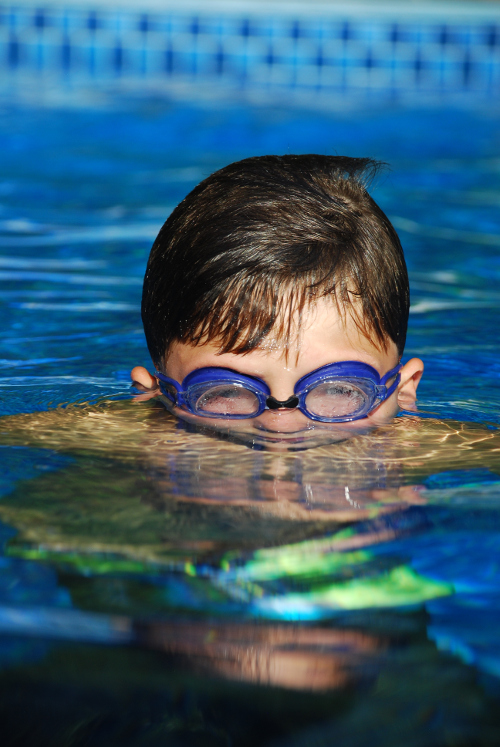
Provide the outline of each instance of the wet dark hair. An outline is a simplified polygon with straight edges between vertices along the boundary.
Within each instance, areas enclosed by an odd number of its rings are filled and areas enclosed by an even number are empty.
[[[366,188],[382,164],[370,159],[315,155],[287,155],[249,158],[229,165],[202,181],[176,208],[160,230],[152,248],[144,280],[142,315],[148,347],[155,366],[161,367],[173,340],[197,345],[216,340],[222,352],[245,353],[257,348],[271,331],[288,348],[295,318],[300,322],[303,310],[320,297],[331,296],[342,314],[349,313],[362,333],[380,348],[387,349],[388,337],[396,343],[400,355],[404,349],[409,309],[409,283],[401,244],[390,221],[369,195]]]

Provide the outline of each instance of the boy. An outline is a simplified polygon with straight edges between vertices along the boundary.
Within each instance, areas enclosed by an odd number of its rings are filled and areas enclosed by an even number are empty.
[[[408,276],[401,246],[391,223],[365,190],[380,165],[368,159],[314,155],[250,158],[227,166],[203,181],[182,201],[163,226],[153,246],[144,281],[142,314],[148,346],[157,371],[155,377],[140,366],[133,369],[132,380],[152,396],[161,393],[167,407],[184,420],[258,440],[302,441],[326,432],[333,438],[387,422],[401,407],[412,409],[424,365],[418,358],[400,365],[405,342],[409,305]]]

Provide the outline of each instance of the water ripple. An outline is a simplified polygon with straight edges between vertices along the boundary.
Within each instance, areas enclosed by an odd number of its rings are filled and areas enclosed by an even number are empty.
[[[27,310],[48,310],[53,311],[90,312],[111,311],[117,312],[126,311],[131,311],[138,312],[138,308],[136,304],[132,304],[115,302],[106,302],[87,303],[77,303],[59,304],[33,303],[29,302],[23,303],[16,303],[10,304],[15,308]]]
[[[139,240],[150,241],[155,239],[162,224],[138,224],[118,225],[110,225],[95,227],[87,229],[83,228],[70,231],[62,231],[50,234],[22,236],[12,236],[2,237],[2,246],[9,247],[55,246],[67,244],[94,243],[115,241],[124,242],[134,242]]]
[[[442,311],[454,309],[485,308],[492,308],[500,306],[500,301],[468,301],[452,300],[430,299],[423,299],[410,306],[410,314],[422,314],[431,311]]]
[[[14,386],[25,387],[27,386],[38,387],[57,383],[57,385],[66,385],[82,384],[107,388],[119,386],[123,390],[123,382],[117,384],[115,379],[104,377],[78,376],[71,375],[58,375],[53,376],[26,376],[0,377],[0,387],[10,387]]]
[[[59,358],[55,358],[51,357],[45,358],[21,360],[4,359],[0,359],[0,368],[9,368],[25,366],[42,365],[49,363],[62,362],[81,360],[82,356],[73,356],[75,357]]]
[[[61,273],[22,271],[0,271],[0,280],[15,281],[43,281],[57,283],[79,284],[100,285],[142,285],[142,278],[136,277],[106,276],[81,274],[75,273]]]
[[[30,257],[23,258],[6,256],[0,256],[0,268],[20,269],[35,270],[33,269],[48,270],[59,269],[63,270],[82,269],[103,269],[107,267],[109,263],[103,260],[69,259],[71,258],[59,259],[50,258],[48,259],[42,259]]]
[[[446,227],[424,225],[410,219],[399,216],[392,216],[391,221],[396,229],[407,233],[453,241],[494,246],[500,246],[500,234],[490,234],[479,232],[474,232]]]

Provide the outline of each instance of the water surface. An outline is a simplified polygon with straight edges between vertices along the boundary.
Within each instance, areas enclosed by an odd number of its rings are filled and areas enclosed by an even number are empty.
[[[497,745],[499,738],[498,704],[500,660],[498,567],[500,562],[499,481],[499,204],[498,113],[492,110],[411,110],[327,112],[234,105],[224,109],[155,101],[115,101],[113,107],[51,110],[9,107],[1,114],[0,249],[1,318],[0,361],[0,539],[0,661],[1,721],[6,744],[178,745],[401,745]],[[258,154],[313,151],[379,158],[392,164],[373,192],[401,234],[412,282],[412,310],[406,356],[421,356],[426,364],[417,414],[404,413],[394,424],[338,444],[281,453],[254,448],[176,422],[158,402],[134,403],[129,386],[129,369],[138,364],[150,366],[139,315],[142,278],[151,242],[174,205],[203,177],[232,160]]]

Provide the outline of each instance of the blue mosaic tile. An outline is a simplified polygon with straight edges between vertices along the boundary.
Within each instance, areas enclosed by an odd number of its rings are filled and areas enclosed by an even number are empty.
[[[304,38],[307,38],[307,34],[303,24],[297,21],[292,23],[290,30],[290,37],[296,40]]]
[[[471,81],[472,76],[474,71],[474,65],[470,57],[467,55],[462,64],[463,83],[465,87],[468,87]]]
[[[113,50],[113,68],[116,73],[120,73],[123,68],[123,49],[118,43]]]
[[[38,29],[42,29],[49,25],[48,19],[46,15],[43,10],[37,10],[33,17],[33,23],[34,27]]]
[[[100,27],[99,17],[95,11],[92,11],[88,14],[86,23],[87,27],[90,31],[97,31]]]
[[[485,29],[485,43],[488,47],[493,48],[500,47],[500,28],[496,26],[490,26]]]
[[[249,20],[248,19],[244,19],[241,24],[240,27],[239,33],[243,38],[247,38],[252,35],[251,32],[251,25]]]
[[[11,30],[12,29],[13,30],[17,28],[19,20],[18,14],[13,10],[11,10],[7,15],[7,22]]]
[[[71,66],[71,58],[72,54],[71,45],[69,39],[65,39],[61,47],[61,65],[64,71],[69,71]]]
[[[227,57],[221,44],[220,45],[215,56],[215,71],[218,76],[222,75],[224,73],[225,67],[227,63]]]
[[[7,50],[7,65],[12,69],[16,69],[20,61],[20,45],[15,36],[11,35],[8,43]]]
[[[444,47],[455,42],[454,36],[448,27],[444,25],[440,27],[437,31],[437,40],[440,45]]]
[[[426,69],[427,63],[418,52],[413,61],[413,68],[415,72],[416,80],[420,77],[421,72]]]
[[[138,31],[144,34],[151,30],[152,30],[153,26],[150,17],[146,14],[142,14],[139,18],[137,23],[137,27]]]
[[[327,60],[326,60],[322,49],[319,49],[317,54],[314,60],[314,65],[315,63],[316,67],[321,68],[326,64],[327,64]]]
[[[351,23],[345,22],[342,27],[340,33],[340,38],[345,42],[351,41],[356,38]]]
[[[194,17],[189,23],[189,31],[191,35],[196,37],[200,32],[200,23],[198,18]]]
[[[274,54],[273,49],[272,47],[269,47],[267,53],[264,58],[265,64],[270,67],[274,66],[278,61],[279,63],[279,58]]]
[[[364,65],[367,69],[371,69],[375,67],[377,67],[377,61],[369,51],[364,61]]]
[[[168,75],[172,75],[174,71],[174,53],[172,47],[168,47],[165,51],[165,71]]]
[[[394,44],[405,41],[405,37],[404,33],[398,24],[393,24],[390,28],[388,37],[390,42]]]

